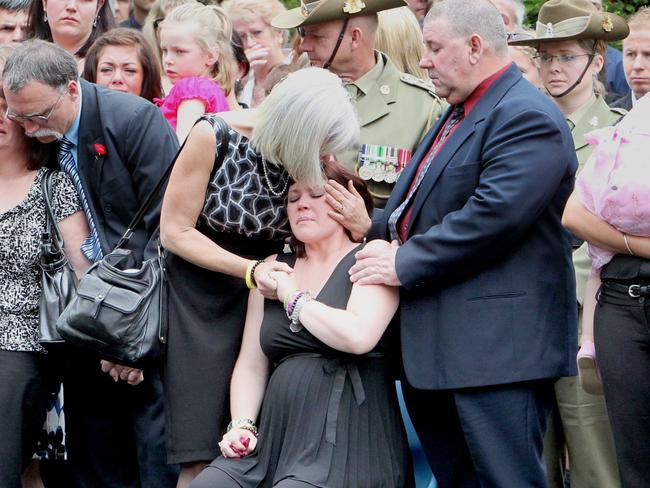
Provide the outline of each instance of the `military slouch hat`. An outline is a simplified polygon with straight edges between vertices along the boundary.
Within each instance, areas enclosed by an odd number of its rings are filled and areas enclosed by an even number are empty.
[[[537,47],[540,43],[567,40],[602,40],[608,42],[624,39],[629,33],[629,28],[625,20],[620,16],[612,13],[598,11],[589,0],[549,0],[542,5],[539,13],[534,37],[514,37],[508,44],[515,46],[528,45]]]
[[[304,0],[300,0],[300,6],[277,15],[272,22],[273,27],[287,29],[341,19],[347,19],[353,16],[359,16],[372,14],[381,11],[398,7],[402,7],[408,5],[402,0],[314,0],[310,1]]]

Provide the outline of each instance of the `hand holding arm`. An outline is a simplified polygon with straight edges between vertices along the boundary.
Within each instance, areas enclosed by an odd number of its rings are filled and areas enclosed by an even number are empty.
[[[258,290],[265,298],[274,299],[278,297],[277,290],[277,281],[271,276],[275,272],[292,273],[292,269],[288,264],[276,260],[276,256],[271,256],[255,267],[254,276]]]
[[[188,261],[200,267],[242,278],[245,276],[249,261],[223,249],[195,228],[197,220],[204,205],[205,195],[215,158],[216,138],[211,126],[207,121],[202,121],[191,130],[186,144],[173,169],[164,197],[160,224],[162,245],[168,250]]]
[[[334,308],[315,300],[307,301],[302,307],[299,312],[300,323],[317,338],[329,346],[340,351],[356,354],[365,354],[373,349],[382,336],[397,309],[399,299],[398,288],[381,285],[371,285],[361,286],[355,283],[345,309]],[[276,273],[272,276],[278,281],[278,297],[283,300],[297,288],[292,276],[281,273]],[[382,241],[373,241],[365,246],[372,249],[390,245]]]

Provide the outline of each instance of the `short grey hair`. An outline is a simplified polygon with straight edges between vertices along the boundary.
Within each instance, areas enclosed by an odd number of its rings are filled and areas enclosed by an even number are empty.
[[[69,82],[78,79],[78,67],[73,56],[54,44],[43,40],[30,40],[19,44],[7,60],[3,72],[3,83],[4,89],[14,92],[22,89],[29,83],[36,81],[60,90],[67,86]]]
[[[27,10],[31,4],[31,0],[0,0],[0,10],[15,11],[20,11]]]
[[[499,57],[507,57],[507,36],[504,23],[500,13],[496,7],[488,0],[443,0],[434,4],[424,20],[424,24],[435,19],[445,18],[451,34],[457,37],[468,37],[475,34],[479,35],[493,54]]]
[[[353,147],[358,141],[360,128],[358,120],[348,94],[339,77],[327,70],[313,67],[300,70],[290,74],[287,78],[275,86],[258,108],[258,120],[252,135],[252,141],[257,150],[271,163],[282,165],[294,180],[314,183],[322,181],[323,175],[320,159],[323,154],[338,154]]]

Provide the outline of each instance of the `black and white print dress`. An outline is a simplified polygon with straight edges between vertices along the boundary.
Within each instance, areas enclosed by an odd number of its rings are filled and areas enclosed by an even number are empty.
[[[38,314],[41,291],[40,269],[38,265],[40,256],[40,240],[46,224],[46,211],[42,191],[41,182],[48,169],[42,168],[38,172],[25,198],[16,206],[4,212],[0,212],[0,350],[41,353],[45,350],[39,345]],[[46,459],[65,458],[65,422],[63,412],[63,394],[62,389],[49,397],[46,421],[37,449],[38,457]],[[56,171],[52,179],[51,200],[55,217],[58,222],[80,210],[81,206],[76,190],[66,174]]]
[[[40,182],[48,170],[42,167],[38,172],[25,198],[16,206],[4,212],[0,212],[0,349],[12,351],[26,351],[39,352],[44,351],[39,343],[38,328],[38,313],[41,290],[39,261],[41,236],[45,229],[46,211]],[[81,209],[76,191],[72,183],[66,175],[56,171],[52,183],[52,193],[51,200],[56,219],[59,221]]]

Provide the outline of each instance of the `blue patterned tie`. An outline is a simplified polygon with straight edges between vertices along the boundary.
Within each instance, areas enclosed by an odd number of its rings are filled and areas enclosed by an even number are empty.
[[[454,126],[458,124],[462,119],[464,115],[464,105],[456,105],[450,115],[441,135],[432,150],[431,150],[427,159],[423,166],[416,176],[416,180],[406,198],[391,214],[388,220],[388,226],[391,240],[397,240],[402,244],[397,227],[398,223],[404,212],[408,207],[412,200],[438,151],[450,133]]]
[[[64,137],[58,143],[58,149],[57,154],[59,163],[62,170],[69,175],[77,191],[87,218],[90,231],[88,236],[81,245],[81,249],[84,254],[91,262],[95,262],[103,257],[97,231],[81,181],[77,168],[76,162],[72,153],[73,143]]]

